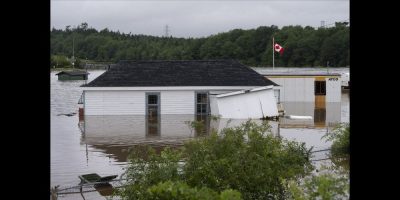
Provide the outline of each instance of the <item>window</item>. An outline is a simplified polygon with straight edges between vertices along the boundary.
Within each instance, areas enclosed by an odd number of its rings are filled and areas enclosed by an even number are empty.
[[[208,93],[196,93],[196,114],[200,115],[203,114],[208,114]]]
[[[148,95],[148,105],[157,105],[157,102],[158,98],[157,97],[159,96],[155,95]]]
[[[326,82],[324,81],[315,81],[315,95],[326,95]]]
[[[160,95],[159,93],[146,93],[146,115],[153,116],[159,115],[160,107],[160,103],[159,99]]]

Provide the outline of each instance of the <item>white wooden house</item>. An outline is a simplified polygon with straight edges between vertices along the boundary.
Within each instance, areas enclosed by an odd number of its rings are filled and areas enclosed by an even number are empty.
[[[149,115],[188,114],[199,115],[212,113],[210,103],[210,93],[215,94],[220,94],[244,90],[250,90],[256,88],[267,86],[276,86],[276,84],[256,72],[249,67],[245,66],[234,60],[195,60],[191,61],[121,61],[91,82],[83,86],[83,93],[84,115]],[[276,106],[274,98],[267,100]]]

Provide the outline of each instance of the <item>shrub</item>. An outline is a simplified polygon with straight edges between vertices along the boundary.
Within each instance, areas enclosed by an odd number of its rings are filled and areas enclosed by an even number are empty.
[[[333,141],[332,145],[331,150],[333,154],[341,154],[345,153],[346,154],[350,153],[350,125],[347,123],[343,123],[345,124],[341,124],[332,131],[323,136],[328,141]]]
[[[324,200],[343,199],[348,199],[349,191],[349,186],[348,177],[344,176],[337,175],[330,173],[322,173],[324,174],[310,176],[303,180],[301,184],[298,184],[294,181],[288,181],[288,190],[290,194],[288,199],[301,200],[315,200],[320,199]]]
[[[147,195],[146,199],[151,200],[167,199],[184,200],[225,200],[241,200],[241,194],[234,190],[224,190],[219,194],[211,189],[205,187],[199,188],[201,189],[196,188],[192,188],[185,183],[181,182],[177,182],[167,181],[168,182],[163,182],[151,187],[147,190]]]
[[[166,148],[159,156],[149,147],[136,147],[131,155],[127,175],[131,180],[129,185],[121,189],[118,194],[124,199],[145,199],[147,189],[161,182],[172,181],[179,181],[196,188],[207,187],[227,198],[231,195],[235,195],[225,191],[231,189],[239,191],[244,199],[285,199],[286,187],[282,180],[296,180],[307,175],[313,168],[309,159],[310,155],[310,150],[306,148],[304,143],[298,143],[294,141],[288,141],[272,135],[268,123],[258,125],[250,120],[238,127],[223,129],[219,135],[215,131],[208,137],[195,139],[186,143],[182,149],[173,150]]]

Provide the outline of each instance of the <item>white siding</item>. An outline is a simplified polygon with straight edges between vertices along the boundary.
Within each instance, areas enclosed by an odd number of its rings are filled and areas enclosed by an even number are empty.
[[[85,115],[145,115],[145,91],[85,91]]]
[[[315,100],[314,89],[314,78],[268,78],[272,81],[280,85],[280,86],[276,88],[280,88],[281,102],[314,102]]]
[[[224,91],[222,88],[216,88],[216,90],[172,90],[168,91],[164,90],[150,90],[146,91],[142,90],[138,91],[132,90],[85,90],[84,98],[85,98],[84,110],[85,115],[145,115],[146,103],[146,92],[156,92],[160,93],[160,114],[195,114],[195,91],[210,91],[211,94],[216,94],[225,93],[238,90],[228,86]],[[210,95],[211,114],[218,114],[218,108]],[[248,87],[242,87],[242,89],[248,89]],[[255,88],[253,87],[249,89]]]
[[[284,85],[284,79],[280,78],[268,78],[272,81],[279,85],[280,86],[274,86],[274,89],[276,89],[280,90],[280,100],[281,102],[285,101],[286,97],[285,96],[285,87],[283,87]]]
[[[306,95],[307,95],[305,91],[306,82],[308,82],[303,78],[296,78],[293,80],[295,84],[295,94],[294,98],[297,102],[298,101],[304,102],[306,99]]]
[[[305,92],[305,97],[304,102],[315,102],[315,78],[304,78],[305,80],[305,86],[304,84]]]
[[[160,95],[161,101],[161,114],[195,114],[194,107],[195,109],[195,92],[193,91],[161,91]]]
[[[252,118],[252,119],[265,117],[266,116],[278,116],[277,105],[274,95],[273,88],[269,88],[271,89],[267,89],[256,91],[251,91],[248,93],[244,93],[235,95],[227,96],[217,96],[217,102],[219,113],[222,118],[245,119]]]
[[[209,94],[210,105],[211,115],[217,116],[219,115],[219,111],[217,103],[216,95],[237,91],[239,90],[234,90],[230,91],[211,91],[209,92],[210,96]]]
[[[341,82],[339,77],[338,79],[332,78],[333,79],[326,78],[326,102],[341,102]]]
[[[272,81],[280,85],[281,91],[281,102],[315,102],[315,96],[314,87],[315,77],[297,78],[286,77],[284,78],[268,78]],[[329,80],[331,78],[326,78],[326,102],[341,102],[341,90],[340,79],[333,78]]]

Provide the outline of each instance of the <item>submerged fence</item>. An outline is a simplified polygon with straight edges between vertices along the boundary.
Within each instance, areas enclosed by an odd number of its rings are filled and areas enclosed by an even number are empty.
[[[129,179],[124,179],[120,178],[122,179],[118,179],[105,182],[100,182],[86,183],[73,186],[68,186],[63,188],[59,188],[59,186],[54,186],[56,187],[51,188],[51,200],[56,200],[60,194],[61,195],[75,194],[79,193],[83,195],[85,193],[94,192],[96,191],[100,193],[108,193],[108,196],[112,194],[113,189],[117,188],[121,188],[127,184]]]

